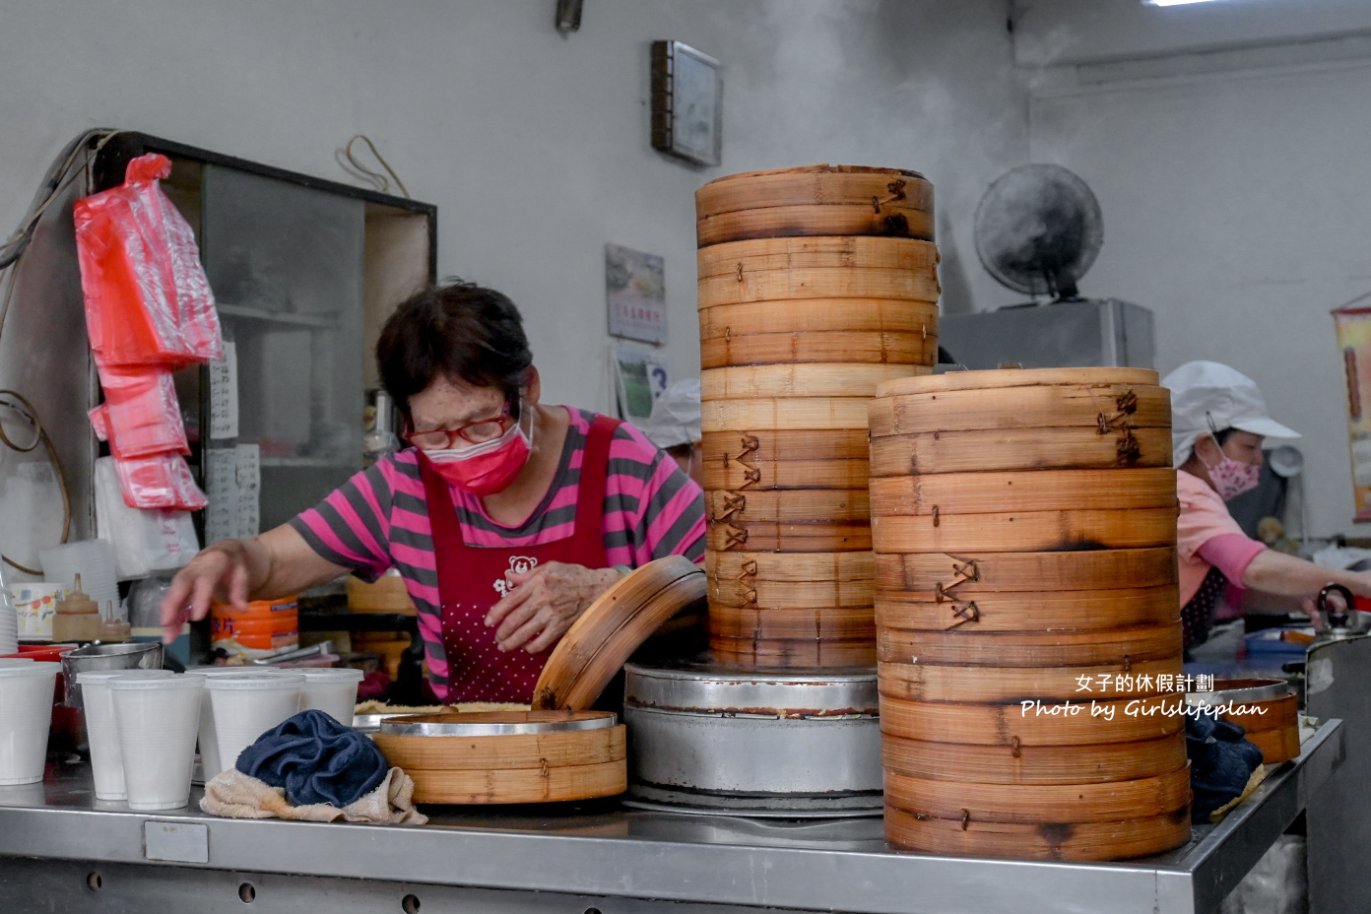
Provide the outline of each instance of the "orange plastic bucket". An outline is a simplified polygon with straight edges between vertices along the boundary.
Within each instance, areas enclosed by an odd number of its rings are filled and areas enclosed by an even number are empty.
[[[238,655],[250,657],[260,656],[298,647],[298,597],[292,595],[270,600],[250,601],[245,609],[236,609],[230,605],[214,601],[211,607],[211,642],[213,648],[226,650],[231,656]]]

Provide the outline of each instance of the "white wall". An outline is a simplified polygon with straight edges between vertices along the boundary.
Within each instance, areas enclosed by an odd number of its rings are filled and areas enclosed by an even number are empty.
[[[1271,57],[1229,57],[1226,72],[1166,74],[1166,60],[1156,61],[1157,78],[1083,84],[1080,73],[1036,73],[1031,118],[1031,159],[1067,165],[1089,183],[1102,203],[1106,241],[1098,261],[1081,285],[1085,295],[1113,295],[1148,306],[1156,313],[1158,368],[1166,371],[1189,359],[1208,358],[1228,363],[1259,380],[1275,417],[1302,432],[1312,534],[1367,534],[1353,524],[1343,371],[1329,310],[1371,290],[1371,89],[1371,56],[1319,63],[1316,45],[1304,45]],[[1268,66],[1269,59],[1300,61]]]
[[[456,274],[503,289],[524,309],[548,398],[606,409],[603,244],[610,241],[665,255],[672,366],[681,375],[698,370],[698,342],[694,311],[693,191],[712,177],[744,170],[826,161],[911,167],[925,172],[936,185],[946,307],[962,311],[987,306],[1005,297],[978,266],[970,238],[971,214],[987,183],[1025,158],[1027,106],[1014,74],[1003,0],[587,0],[581,32],[564,37],[554,32],[552,0],[290,0],[135,0],[115,5],[59,0],[7,0],[0,35],[0,225],[14,225],[54,151],[84,127],[103,125],[138,130],[289,169],[345,181],[333,154],[354,132],[370,134],[417,198],[439,205],[439,275]],[[683,39],[724,64],[724,163],[717,169],[697,170],[658,154],[648,147],[648,44],[657,38]],[[52,537],[50,516],[28,519],[0,509],[0,549],[30,554],[31,539]],[[0,376],[24,391],[50,382],[6,360]],[[85,423],[68,399],[48,423]],[[14,472],[14,458],[0,452],[0,479]],[[33,316],[42,302],[19,301]]]

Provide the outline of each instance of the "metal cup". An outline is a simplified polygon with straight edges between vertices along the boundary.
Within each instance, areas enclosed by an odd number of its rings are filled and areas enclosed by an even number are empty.
[[[161,669],[163,662],[163,647],[160,641],[100,644],[89,644],[70,651],[62,655],[62,667],[66,685],[65,705],[72,708],[82,710],[81,691],[75,675],[82,671],[104,670]]]

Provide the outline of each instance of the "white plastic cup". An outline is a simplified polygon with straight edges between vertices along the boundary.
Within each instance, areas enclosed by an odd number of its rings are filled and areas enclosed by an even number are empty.
[[[219,754],[217,733],[210,691],[207,687],[202,695],[200,718],[198,730],[198,742],[201,765],[202,780],[207,781],[225,769]],[[279,672],[246,666],[202,666],[187,671],[213,678],[274,675]]]
[[[215,676],[207,679],[207,688],[211,702],[220,771],[234,767],[240,754],[260,736],[298,712],[305,680],[299,673],[263,672],[255,675]],[[218,774],[207,767],[204,772],[207,780]]]
[[[0,785],[18,785],[42,782],[51,718],[56,675],[61,669],[60,663],[16,660],[0,666]]]
[[[195,674],[180,674],[167,677],[147,677],[143,675],[116,676],[106,682],[111,694],[129,809],[151,811],[181,808],[188,805],[201,694],[206,678]]]
[[[126,800],[126,791],[123,765],[114,714],[113,701],[108,684],[111,679],[128,676],[150,678],[168,677],[176,674],[168,670],[93,670],[76,673],[76,679],[82,690],[84,719],[88,737],[96,798],[102,800]]]
[[[351,727],[355,712],[358,685],[365,676],[361,670],[353,668],[300,668],[295,671],[305,678],[300,710],[319,709],[343,724]]]

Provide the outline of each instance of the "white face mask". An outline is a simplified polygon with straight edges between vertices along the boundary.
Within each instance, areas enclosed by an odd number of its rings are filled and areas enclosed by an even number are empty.
[[[1219,444],[1221,458],[1217,463],[1211,465],[1199,458],[1206,468],[1217,493],[1226,502],[1256,487],[1260,477],[1260,466],[1241,462],[1228,456]],[[1216,437],[1215,444],[1219,445]]]

